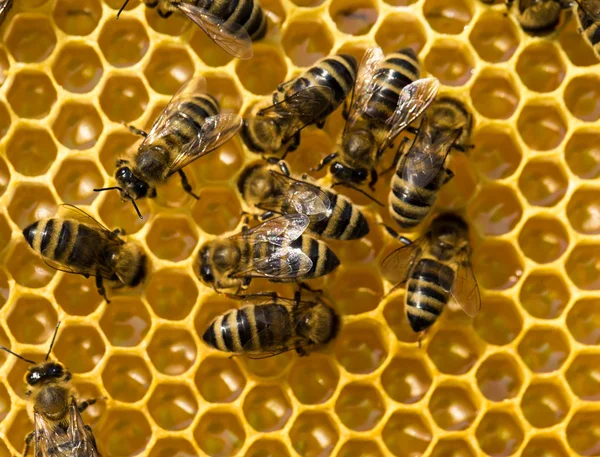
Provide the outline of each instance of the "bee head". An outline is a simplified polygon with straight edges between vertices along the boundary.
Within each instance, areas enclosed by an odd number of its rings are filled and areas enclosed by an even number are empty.
[[[136,200],[150,195],[151,193],[150,187],[147,183],[135,176],[129,166],[120,166],[115,173],[115,178],[120,188],[119,191],[123,201],[130,200]]]
[[[372,149],[376,146],[376,142],[372,133],[368,130],[364,129],[360,129],[352,132],[353,133],[344,136],[342,146],[346,160],[351,163],[362,163],[370,157]]]
[[[28,370],[25,376],[25,381],[27,385],[32,387],[49,383],[68,382],[71,378],[71,374],[65,369],[63,365],[57,362],[44,362],[44,363],[32,366]]]
[[[119,246],[110,252],[109,264],[113,266],[115,273],[120,281],[125,285],[131,287],[135,287],[141,283],[145,277],[147,270],[147,258],[141,247],[137,243],[129,242]]]
[[[301,319],[297,328],[298,333],[306,337],[315,344],[326,344],[336,336],[339,329],[339,317],[332,308],[323,304],[319,303],[308,311]]]
[[[262,163],[259,163],[248,166],[242,173],[238,181],[238,190],[245,200],[249,203],[259,203],[271,194],[273,187],[273,180],[266,167]]]
[[[331,174],[340,182],[358,184],[363,183],[368,178],[369,174],[368,170],[365,168],[353,168],[346,165],[340,162],[336,161],[331,164],[330,169]]]
[[[201,249],[198,256],[198,274],[200,279],[206,284],[212,286],[215,280],[213,272],[212,262],[210,260],[210,244],[205,244]]]
[[[434,237],[440,244],[450,246],[457,246],[464,242],[468,242],[468,226],[464,220],[458,215],[451,213],[446,213],[438,216],[432,223],[432,232]]]

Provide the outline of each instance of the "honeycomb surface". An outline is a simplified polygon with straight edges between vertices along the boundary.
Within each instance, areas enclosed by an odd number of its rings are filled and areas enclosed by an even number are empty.
[[[184,17],[159,18],[155,12],[132,0],[119,21],[114,18],[122,0],[18,0],[0,32],[0,342],[29,358],[41,359],[58,319],[64,322],[53,354],[74,373],[78,397],[107,397],[85,413],[104,456],[387,457],[448,457],[495,456],[556,457],[600,455],[600,187],[600,65],[571,20],[554,40],[526,36],[500,3],[490,8],[474,0],[264,0],[263,6],[283,19],[280,30],[254,47],[255,57],[248,61],[233,61]],[[91,189],[111,182],[115,157],[140,141],[120,125],[123,121],[147,129],[176,89],[193,75],[206,75],[209,89],[227,112],[239,112],[301,69],[330,53],[344,50],[357,56],[374,43],[388,52],[410,45],[418,51],[425,72],[440,78],[446,92],[462,98],[475,114],[474,149],[468,155],[454,154],[451,166],[457,177],[442,190],[438,206],[463,212],[471,225],[475,271],[482,291],[483,309],[474,320],[449,306],[418,348],[405,318],[402,292],[384,296],[391,286],[380,279],[378,264],[397,244],[385,236],[377,221],[391,222],[386,209],[367,207],[372,232],[361,241],[331,243],[343,262],[338,271],[313,285],[324,289],[344,318],[342,332],[330,347],[303,359],[291,354],[264,360],[232,359],[203,345],[199,336],[213,317],[239,304],[200,285],[191,267],[201,242],[239,227],[242,206],[233,183],[242,167],[256,159],[237,139],[185,169],[202,198],[197,203],[183,192],[176,178],[160,189],[156,201],[140,200],[143,222],[114,193],[96,194]],[[110,306],[100,299],[91,280],[54,271],[28,251],[20,230],[34,220],[52,214],[60,201],[82,205],[111,228],[122,227],[148,251],[153,269],[142,288],[112,294]],[[22,381],[26,365],[0,351],[0,457],[21,453],[24,435],[31,430]],[[300,149],[289,157],[293,172],[302,173],[332,150],[343,123],[339,111],[332,116],[324,131],[305,129]],[[255,281],[250,291],[274,289],[290,297],[294,289]],[[388,188],[382,179],[376,196],[385,201]],[[361,205],[367,200],[347,191]]]

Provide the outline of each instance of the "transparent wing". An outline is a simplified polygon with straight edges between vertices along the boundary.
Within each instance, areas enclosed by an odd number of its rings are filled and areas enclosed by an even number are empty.
[[[109,238],[118,240],[123,243],[117,236],[106,227],[85,211],[75,205],[63,203],[63,204],[58,205],[58,214],[62,217],[68,219],[73,219],[85,224],[93,227],[104,233]]]
[[[382,276],[387,280],[393,284],[398,285],[405,283],[411,270],[421,255],[427,238],[423,237],[414,241],[410,244],[402,246],[395,250],[386,257],[382,263]]]
[[[470,258],[470,249],[464,249],[459,256],[458,267],[454,283],[452,287],[451,294],[454,299],[468,316],[473,317],[479,313],[481,306],[481,299],[478,285],[472,269]]]
[[[258,277],[276,279],[290,279],[299,277],[309,272],[313,265],[312,260],[304,253],[299,249],[288,246],[284,246],[271,250],[270,254],[262,258],[254,259],[246,265],[230,273],[232,278],[249,277]]]
[[[243,239],[252,242],[267,242],[279,247],[283,246],[289,242],[295,240],[301,236],[308,226],[310,222],[308,216],[301,214],[289,214],[270,219],[250,229],[246,232],[234,236],[233,239]]]
[[[177,8],[196,24],[219,46],[231,55],[240,59],[249,59],[253,57],[252,43],[248,32],[238,24],[234,23],[229,23],[221,18],[210,13],[206,9],[187,3],[181,2],[176,4]]]
[[[1,1],[0,2],[0,24],[2,24],[3,23],[4,19],[12,7],[13,1],[14,0],[3,0]]]

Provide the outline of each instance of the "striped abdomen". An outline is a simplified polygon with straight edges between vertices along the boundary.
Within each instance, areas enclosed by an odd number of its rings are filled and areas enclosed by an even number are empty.
[[[600,47],[598,46],[600,43],[600,28],[594,21],[581,7],[577,6],[577,11],[578,17],[583,34],[592,46],[596,54],[600,55]]]
[[[203,340],[210,346],[221,351],[238,353],[253,352],[273,352],[281,350],[295,338],[292,320],[292,315],[286,306],[276,304],[254,305],[231,311],[217,318],[203,334]]]
[[[252,41],[259,40],[265,36],[267,29],[267,19],[262,9],[258,3],[253,0],[192,0],[191,3],[195,3],[196,5],[205,9],[214,15],[224,20],[226,24],[237,24],[246,30]]]
[[[415,332],[420,332],[431,326],[437,319],[448,302],[450,297],[449,291],[454,281],[454,271],[449,267],[433,259],[427,258],[421,258],[411,272],[407,282],[406,303],[407,318],[412,328]]]
[[[358,239],[368,234],[369,230],[369,226],[366,218],[356,205],[352,204],[350,200],[339,194],[322,189],[327,193],[331,205],[328,216],[319,221],[313,222],[309,225],[308,230],[324,238],[340,240],[349,240]]]

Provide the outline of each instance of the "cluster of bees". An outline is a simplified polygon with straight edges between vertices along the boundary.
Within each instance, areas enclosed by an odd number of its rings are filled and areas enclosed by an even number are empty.
[[[341,319],[319,292],[311,289],[303,282],[328,274],[341,264],[326,240],[357,240],[369,233],[369,224],[360,207],[333,189],[337,185],[346,185],[368,195],[380,178],[391,172],[388,206],[390,215],[402,230],[415,227],[427,218],[442,186],[454,177],[446,164],[450,152],[471,149],[472,115],[460,100],[438,95],[439,83],[436,78],[421,78],[417,56],[410,47],[385,56],[379,47],[368,48],[360,64],[351,55],[339,54],[325,58],[300,75],[280,85],[272,96],[253,105],[244,115],[220,113],[219,102],[207,92],[204,78],[194,77],[180,88],[148,133],[132,126],[128,129],[144,138],[139,148],[116,161],[115,186],[95,190],[99,192],[117,190],[123,201],[130,201],[141,218],[136,200],[157,197],[157,188],[173,175],[178,173],[184,191],[197,198],[183,171],[186,166],[226,143],[239,132],[248,149],[262,156],[264,161],[241,170],[237,185],[241,196],[252,210],[239,234],[214,238],[199,248],[195,270],[199,280],[216,291],[242,300],[244,306],[218,317],[202,335],[206,344],[220,351],[245,354],[257,358],[293,350],[304,356],[311,347],[328,343],[337,335]],[[387,226],[387,232],[404,244],[385,259],[381,270],[388,281],[405,288],[407,319],[415,332],[424,332],[434,323],[452,297],[469,316],[476,316],[482,303],[471,265],[468,226],[458,214],[437,214],[422,237],[412,242]],[[57,217],[39,220],[22,230],[29,246],[54,269],[95,278],[97,290],[107,301],[105,282],[112,288],[134,287],[144,280],[148,268],[146,255],[138,243],[124,240],[122,230],[106,228],[87,213],[73,205],[62,204]],[[33,443],[35,456],[99,456],[93,434],[80,415],[95,399],[77,403],[74,398],[68,370],[58,362],[48,361],[59,326],[43,363],[28,360],[4,347],[0,347],[31,365],[25,379],[32,402],[35,430],[26,437],[25,456]],[[165,18],[178,10],[199,26],[214,42],[234,56],[244,59],[252,57],[252,42],[265,37],[270,17],[254,0],[211,1],[142,0]],[[598,54],[600,47],[600,0],[534,0],[506,1],[527,33],[543,34],[556,28],[564,10],[574,7],[584,35]],[[345,125],[337,151],[325,157],[313,170],[328,167],[335,186],[323,188],[307,175],[294,176],[283,159],[299,145],[303,128],[313,125],[322,129],[328,116],[342,105]],[[253,278],[265,278],[273,282],[295,282],[301,286],[293,298],[284,298],[273,292],[243,295]],[[415,135],[412,144],[407,136],[399,142],[391,168],[378,170],[383,155],[404,131]],[[12,0],[0,1],[0,21],[12,6]],[[309,299],[301,297],[304,289],[311,295]],[[260,222],[249,228],[251,218]],[[490,5],[496,0],[480,0]]]

